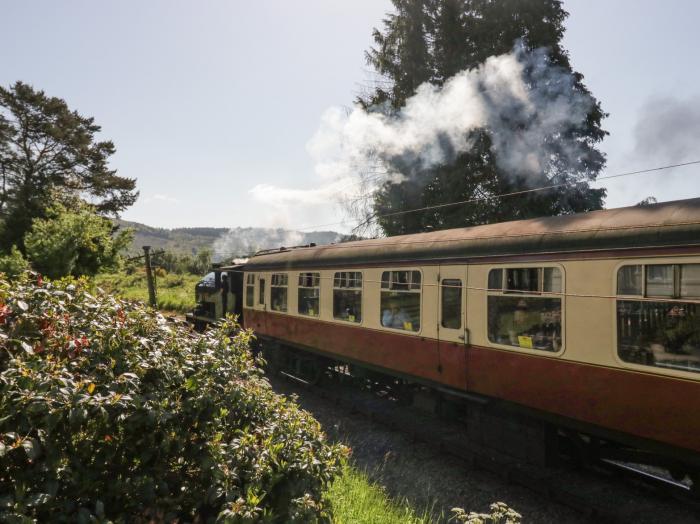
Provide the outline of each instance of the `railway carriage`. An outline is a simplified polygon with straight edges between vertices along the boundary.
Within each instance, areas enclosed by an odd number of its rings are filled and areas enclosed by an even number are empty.
[[[698,486],[700,464],[700,198],[641,207],[634,207],[328,245],[274,250],[254,256],[241,268],[242,323],[285,351],[300,351],[400,379],[403,383],[421,385],[441,394],[478,404],[505,407],[570,437],[579,445],[607,451],[610,457],[663,465],[681,477],[687,472]]]

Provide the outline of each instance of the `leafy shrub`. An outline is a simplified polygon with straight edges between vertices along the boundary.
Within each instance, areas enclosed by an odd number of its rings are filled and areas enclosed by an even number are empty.
[[[229,320],[204,334],[196,334],[139,305],[103,295],[88,293],[85,281],[36,284],[24,278],[12,283],[0,279],[0,521],[92,522],[109,520],[121,522],[268,522],[317,521],[326,517],[321,490],[339,471],[343,448],[326,443],[317,421],[289,400],[272,392],[248,346],[252,335]]]
[[[22,254],[16,246],[12,246],[9,254],[5,255],[0,255],[0,273],[4,273],[8,278],[15,278],[25,271],[29,269],[29,264]]]
[[[47,210],[47,218],[36,218],[24,239],[27,255],[35,269],[52,278],[58,278],[70,275],[77,276],[95,274],[102,269],[117,267],[120,260],[119,253],[131,242],[132,234],[130,230],[125,230],[113,235],[113,223],[108,219],[98,215],[92,207],[77,200],[70,210],[57,202]]]
[[[154,256],[154,263],[163,267],[168,273],[204,275],[210,270],[212,262],[212,252],[208,249],[201,249],[198,253],[190,255],[190,254],[167,251],[158,254]]]
[[[452,508],[453,515],[452,521],[457,523],[470,524],[520,524],[522,516],[503,502],[497,502],[490,505],[490,513],[481,513],[471,512],[467,513],[463,508]]]

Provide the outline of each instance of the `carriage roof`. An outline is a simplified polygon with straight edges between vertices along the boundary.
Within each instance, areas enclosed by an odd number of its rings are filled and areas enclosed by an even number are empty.
[[[255,271],[271,269],[298,268],[347,267],[363,264],[371,265],[392,263],[399,264],[426,262],[434,263],[483,258],[528,255],[664,248],[700,245],[700,197],[652,205],[636,206],[568,215],[513,221],[439,231],[318,246],[269,250],[251,257],[245,265],[247,270]]]

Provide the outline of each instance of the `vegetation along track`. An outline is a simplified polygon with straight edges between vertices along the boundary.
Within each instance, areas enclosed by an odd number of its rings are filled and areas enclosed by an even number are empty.
[[[568,460],[558,460],[555,466],[546,467],[518,459],[475,442],[464,421],[454,416],[437,416],[429,403],[421,409],[419,400],[408,404],[403,397],[401,388],[391,384],[392,380],[375,374],[370,378],[353,376],[353,368],[289,349],[281,349],[273,344],[267,344],[264,351],[270,373],[284,379],[284,387],[278,379],[272,379],[277,387],[298,395],[302,401],[310,395],[345,415],[360,414],[373,425],[401,433],[413,442],[428,446],[449,459],[448,463],[465,470],[491,473],[504,484],[524,487],[549,504],[570,507],[582,521],[611,522],[700,522],[700,502],[692,496],[686,486],[652,470],[641,471],[630,466],[601,461],[581,467]],[[553,516],[532,519],[524,510],[526,522],[552,520]],[[571,520],[571,514],[556,518],[561,521]],[[516,440],[524,436],[518,433]]]

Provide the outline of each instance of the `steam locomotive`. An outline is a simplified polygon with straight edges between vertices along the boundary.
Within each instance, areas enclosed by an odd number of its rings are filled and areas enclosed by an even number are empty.
[[[241,265],[219,267],[196,287],[199,306],[190,318],[199,324],[214,321],[225,313],[236,313],[270,350],[269,361],[306,369],[309,380],[329,366],[345,365],[354,373],[387,378],[405,389],[463,406],[468,421],[477,416],[480,427],[497,426],[488,442],[513,454],[521,447],[531,459],[533,447],[512,445],[527,437],[539,441],[544,458],[553,439],[587,455],[661,466],[678,478],[689,476],[700,487],[700,198],[672,202],[320,246],[305,246],[260,252]]]

